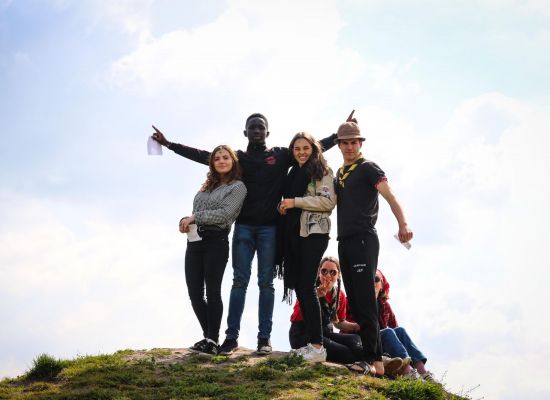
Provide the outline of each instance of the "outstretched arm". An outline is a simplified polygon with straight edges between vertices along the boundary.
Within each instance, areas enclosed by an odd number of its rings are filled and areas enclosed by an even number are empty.
[[[155,131],[152,136],[152,138],[162,145],[182,156],[191,160],[205,165],[209,164],[208,159],[209,161],[210,152],[204,150],[196,149],[191,147],[176,143],[169,142],[161,131],[157,129],[153,124],[152,126]]]
[[[392,211],[397,220],[399,226],[398,237],[401,242],[406,242],[410,241],[413,237],[413,233],[408,227],[403,210],[400,204],[396,198],[389,185],[386,181],[380,181],[376,186],[376,188],[379,192],[389,204]]]
[[[330,149],[335,146],[335,139],[337,138],[337,134],[335,133],[334,133],[329,136],[319,141],[321,145],[322,149],[323,153],[324,152]]]

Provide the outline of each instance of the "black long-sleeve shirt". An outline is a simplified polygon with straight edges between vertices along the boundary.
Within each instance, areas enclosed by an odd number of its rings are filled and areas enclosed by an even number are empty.
[[[292,153],[287,147],[274,147],[269,149],[264,145],[248,144],[246,151],[236,150],[242,172],[242,180],[246,186],[247,192],[241,211],[236,221],[238,223],[252,225],[275,225],[277,218],[277,205],[282,196],[284,179],[293,161]],[[175,143],[171,143],[168,148],[180,155],[193,161],[208,165],[210,152]],[[334,146],[336,133],[320,141],[322,148],[327,150]]]

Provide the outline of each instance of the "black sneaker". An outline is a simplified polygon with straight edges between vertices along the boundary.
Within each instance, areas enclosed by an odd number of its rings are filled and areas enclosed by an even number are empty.
[[[234,339],[226,338],[222,345],[220,346],[219,350],[219,354],[224,355],[229,355],[233,353],[238,347],[238,344],[237,339]]]
[[[267,355],[271,354],[272,350],[272,347],[269,338],[260,338],[258,339],[257,352],[255,353],[262,355]]]
[[[212,341],[208,341],[205,346],[203,350],[201,352],[206,354],[217,355],[219,354],[219,346],[215,343]]]
[[[202,340],[196,343],[192,346],[189,349],[193,351],[202,352],[204,352],[204,350],[208,342],[206,339],[202,339]]]

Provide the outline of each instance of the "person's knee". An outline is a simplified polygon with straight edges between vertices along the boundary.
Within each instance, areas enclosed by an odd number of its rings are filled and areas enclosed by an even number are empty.
[[[397,335],[395,330],[391,328],[381,329],[380,332],[381,338],[390,338],[397,339]]]
[[[234,278],[233,280],[232,289],[239,289],[245,291],[246,291],[249,283],[249,280],[244,279]]]
[[[265,288],[271,289],[274,287],[273,282],[273,276],[272,274],[266,275],[268,274],[264,274],[264,276],[259,276],[258,279],[258,286],[260,289]]]
[[[191,301],[202,300],[204,299],[204,292],[201,290],[188,290],[188,295]]]
[[[263,282],[258,282],[258,287],[260,291],[267,291],[274,292],[274,287],[273,282],[267,282],[269,283]]]
[[[221,289],[217,288],[215,289],[211,289],[206,291],[206,297],[208,302],[211,303],[217,302],[221,302]]]
[[[397,327],[393,329],[395,333],[398,338],[406,340],[407,337],[408,339],[408,335],[404,327]]]

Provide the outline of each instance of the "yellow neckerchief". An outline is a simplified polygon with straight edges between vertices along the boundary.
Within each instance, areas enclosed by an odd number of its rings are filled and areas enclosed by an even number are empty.
[[[344,173],[344,168],[345,170],[346,165],[343,165],[338,171],[338,181],[339,185],[343,188],[345,185],[345,180],[347,179],[351,172],[355,170],[358,166],[360,164],[364,161],[362,154],[359,154],[359,158],[351,165],[347,172]]]

